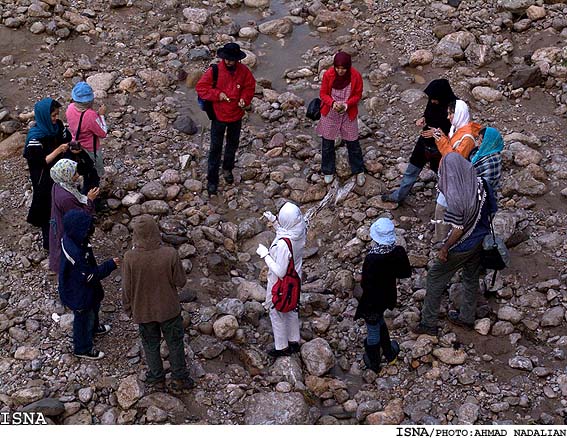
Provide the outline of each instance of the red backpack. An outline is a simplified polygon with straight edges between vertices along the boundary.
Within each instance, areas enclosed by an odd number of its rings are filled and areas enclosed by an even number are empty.
[[[291,258],[289,262],[286,274],[282,279],[278,279],[272,288],[272,302],[275,309],[280,312],[285,313],[295,310],[298,308],[301,289],[301,280],[295,269],[293,254],[293,250],[290,239],[284,237],[283,239],[286,243],[291,254]]]

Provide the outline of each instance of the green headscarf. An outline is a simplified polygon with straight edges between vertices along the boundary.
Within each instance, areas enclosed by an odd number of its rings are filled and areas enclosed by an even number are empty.
[[[61,187],[76,197],[78,201],[84,204],[88,204],[88,200],[87,196],[81,194],[75,185],[73,179],[77,169],[77,162],[67,159],[61,159],[51,168],[50,173],[51,177],[55,183],[59,184]]]

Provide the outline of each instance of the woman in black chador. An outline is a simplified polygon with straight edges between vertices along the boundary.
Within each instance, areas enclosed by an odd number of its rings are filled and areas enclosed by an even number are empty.
[[[432,128],[440,128],[447,136],[449,132],[451,124],[447,117],[447,106],[453,101],[458,100],[453,92],[449,83],[446,79],[436,79],[429,84],[424,91],[429,99],[423,117],[416,121],[416,125],[422,128],[421,134],[414,148],[408,165],[399,188],[391,193],[383,194],[381,199],[386,202],[392,202],[401,203],[409,194],[421,171],[425,164],[429,162],[431,168],[434,172],[438,171],[439,163],[441,159],[441,155],[436,146],[433,136]]]

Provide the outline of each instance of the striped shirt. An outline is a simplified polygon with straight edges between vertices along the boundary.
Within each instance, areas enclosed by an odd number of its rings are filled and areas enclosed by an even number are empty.
[[[499,186],[501,176],[502,166],[502,158],[500,153],[496,153],[483,157],[474,164],[476,171],[478,176],[484,179],[491,187],[494,192],[496,192]]]

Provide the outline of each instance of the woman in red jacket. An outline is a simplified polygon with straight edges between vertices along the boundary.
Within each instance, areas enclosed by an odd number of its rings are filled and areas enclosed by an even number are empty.
[[[333,181],[335,170],[335,139],[339,137],[345,141],[348,149],[349,161],[352,173],[357,175],[355,180],[360,187],[365,184],[364,166],[362,152],[358,138],[358,104],[362,96],[363,82],[360,73],[352,67],[351,56],[344,52],[338,52],[334,58],[333,68],[329,68],[324,74],[320,91],[321,107],[321,118],[316,130],[317,134],[322,137],[322,160],[321,169],[324,175],[325,183],[329,184]]]

